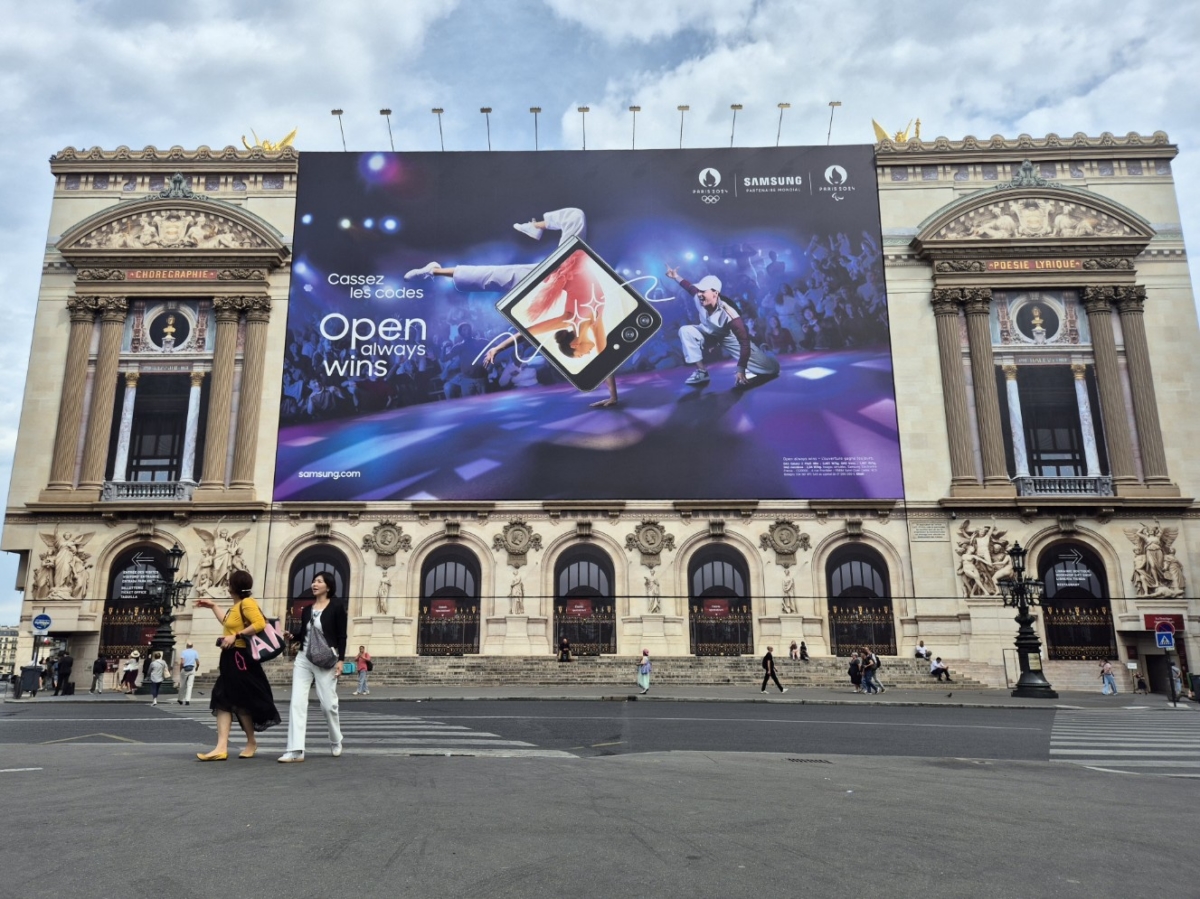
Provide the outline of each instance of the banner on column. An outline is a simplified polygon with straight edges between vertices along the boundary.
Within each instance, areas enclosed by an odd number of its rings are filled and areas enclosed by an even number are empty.
[[[301,156],[274,500],[900,498],[902,486],[873,152],[871,146],[674,151],[519,153],[306,153]],[[662,327],[592,393],[579,392],[544,357],[545,346],[582,364],[620,342],[641,338],[606,307],[624,309],[613,289],[566,278],[557,290],[541,290],[522,327],[542,339],[531,345],[495,308],[562,241],[580,238],[663,319]]]

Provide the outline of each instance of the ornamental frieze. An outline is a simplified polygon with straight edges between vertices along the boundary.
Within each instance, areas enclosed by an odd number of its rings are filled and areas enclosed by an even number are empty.
[[[392,521],[383,521],[374,528],[371,533],[364,536],[362,543],[362,550],[373,550],[376,554],[376,564],[381,568],[386,569],[394,566],[396,553],[401,551],[406,552],[410,551],[412,546],[412,537],[403,533],[402,528]]]
[[[1033,197],[1000,200],[971,210],[952,220],[935,233],[933,240],[995,240],[1100,237],[1140,237],[1133,228],[1108,213],[1072,199]]]
[[[121,281],[125,280],[125,272],[120,269],[83,269],[78,272],[77,276],[77,280],[82,281]]]
[[[634,533],[628,534],[625,543],[627,551],[639,550],[642,563],[651,569],[659,564],[661,552],[665,549],[674,551],[675,541],[673,535],[667,534],[663,528],[658,522],[650,520],[643,520],[635,529]]]
[[[542,537],[534,532],[527,523],[516,518],[504,526],[501,534],[495,536],[493,542],[493,550],[497,552],[506,551],[508,559],[508,564],[516,568],[523,566],[526,562],[527,553],[531,550],[541,551],[542,547]]]
[[[243,225],[210,211],[199,212],[193,209],[144,208],[140,211],[106,223],[79,239],[73,249],[128,250],[172,249],[268,249],[267,241]]]

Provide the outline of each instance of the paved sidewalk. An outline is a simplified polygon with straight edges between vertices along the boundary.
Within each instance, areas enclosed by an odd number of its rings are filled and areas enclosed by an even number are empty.
[[[923,689],[887,689],[885,693],[866,696],[843,688],[793,687],[784,695],[772,686],[767,695],[760,692],[757,683],[740,686],[712,685],[656,685],[643,697],[636,685],[519,685],[492,687],[453,685],[374,687],[368,696],[355,696],[348,681],[339,692],[343,704],[395,701],[509,700],[532,701],[593,701],[786,703],[820,705],[873,705],[934,707],[1046,709],[1118,709],[1141,708],[1174,710],[1170,702],[1161,694],[1139,695],[1124,693],[1112,698],[1096,692],[1060,692],[1058,700],[1034,700],[1012,697],[1008,690],[968,689],[957,693],[951,685],[946,691]],[[5,703],[112,703],[149,702],[149,696],[127,696],[117,691],[99,695],[79,693],[69,697],[56,697],[42,690],[34,699],[26,695],[15,701],[8,692],[3,696]],[[1181,699],[1177,711],[1200,711],[1198,703]],[[194,692],[192,706],[207,707],[208,697]],[[159,705],[176,705],[175,695],[162,695]],[[287,702],[287,693],[276,687],[276,700]]]

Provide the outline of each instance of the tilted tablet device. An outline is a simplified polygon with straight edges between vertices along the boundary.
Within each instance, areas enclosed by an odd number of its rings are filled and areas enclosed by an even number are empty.
[[[575,238],[565,242],[500,301],[496,307],[578,389],[591,392],[657,332],[663,322],[658,312],[581,239]]]

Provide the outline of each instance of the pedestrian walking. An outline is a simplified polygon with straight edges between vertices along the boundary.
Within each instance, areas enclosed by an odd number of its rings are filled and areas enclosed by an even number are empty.
[[[140,652],[134,649],[130,657],[124,665],[123,670],[121,684],[124,693],[130,695],[134,693],[137,685],[137,680],[140,668]]]
[[[1114,671],[1110,661],[1105,659],[1100,666],[1100,676],[1103,684],[1102,691],[1103,695],[1109,695],[1116,696],[1118,693]]]
[[[877,679],[880,662],[878,656],[868,648],[864,646],[860,651],[862,655],[863,681],[863,692],[869,694],[886,692]]]
[[[1181,669],[1177,663],[1172,662],[1170,666],[1171,677],[1174,689],[1174,697],[1178,698],[1182,696],[1182,680]]]
[[[641,695],[649,693],[652,667],[648,649],[643,649],[641,658],[638,668],[637,682],[641,688]]]
[[[358,654],[355,660],[355,664],[358,680],[358,686],[354,695],[369,695],[368,680],[368,673],[373,670],[373,663],[370,654],[366,651],[365,646],[360,645]]]
[[[88,693],[99,694],[103,694],[103,684],[104,676],[107,671],[107,660],[98,657],[92,664],[92,673],[93,677],[91,687]]]
[[[164,659],[161,651],[155,651],[153,655],[150,664],[147,678],[152,698],[151,706],[156,706],[162,685],[169,672],[169,668]]]
[[[73,693],[73,687],[69,687],[74,661],[69,652],[64,650],[56,662],[56,675],[54,696],[59,696],[61,692],[70,695]]]
[[[326,720],[331,756],[340,757],[343,748],[336,685],[341,672],[346,648],[348,616],[345,604],[337,600],[333,576],[325,572],[317,572],[310,587],[315,601],[303,611],[298,633],[285,635],[301,645],[294,662],[290,706],[287,751],[277,759],[282,763],[304,762],[309,697],[310,689],[315,685],[318,699]]]
[[[180,656],[179,687],[179,698],[177,698],[177,704],[189,705],[195,678],[198,670],[199,660],[199,654],[194,648],[193,643],[189,641]]]
[[[211,692],[210,707],[217,720],[217,746],[209,752],[196,754],[199,761],[220,761],[228,758],[228,744],[233,718],[237,718],[246,736],[246,747],[238,756],[244,759],[254,758],[257,748],[256,733],[281,723],[268,680],[261,666],[248,649],[247,638],[266,629],[267,622],[253,596],[253,578],[248,571],[236,570],[229,575],[229,594],[234,603],[228,611],[223,612],[213,599],[203,597],[196,600],[196,606],[211,609],[218,620],[222,622],[223,634],[218,643],[222,651],[218,664],[219,676]]]
[[[783,687],[779,681],[775,669],[772,646],[768,646],[765,654],[762,660],[762,666],[764,670],[764,675],[760,692],[766,693],[768,680],[773,680],[775,684],[779,689],[781,693],[787,693],[787,688]]]
[[[854,688],[853,692],[858,693],[862,692],[862,661],[859,654],[856,650],[851,656],[848,668],[848,672],[850,680]]]

